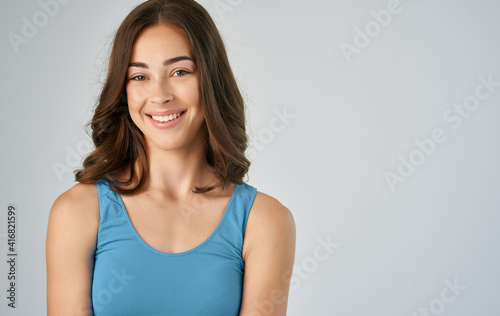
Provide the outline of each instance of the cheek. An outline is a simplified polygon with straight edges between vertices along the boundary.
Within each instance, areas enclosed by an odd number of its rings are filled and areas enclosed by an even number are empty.
[[[185,89],[184,94],[186,97],[186,101],[194,107],[195,107],[201,111],[202,110],[200,89],[198,81],[194,81],[184,87]]]
[[[139,87],[130,87],[126,86],[127,99],[128,107],[131,119],[137,127],[141,126],[141,116],[140,111],[145,101],[146,95],[144,89]]]
[[[143,103],[147,96],[146,90],[142,87],[128,87],[126,88],[127,96],[127,100],[129,104],[129,105],[136,106],[142,103]]]

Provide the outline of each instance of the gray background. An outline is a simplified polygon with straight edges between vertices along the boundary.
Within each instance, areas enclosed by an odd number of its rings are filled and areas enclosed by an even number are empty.
[[[403,0],[399,3],[384,0],[322,1],[207,0],[199,2],[211,13],[223,34],[234,70],[248,106],[248,128],[252,139],[250,184],[282,201],[293,213],[297,228],[297,249],[287,315],[425,315],[424,308],[429,315],[500,315],[500,244],[500,169],[495,162],[500,160],[499,85],[479,89],[482,101],[474,105],[480,77],[500,83],[500,3],[493,1]],[[107,55],[113,33],[123,18],[139,1],[111,0],[67,1],[50,17],[36,0],[4,2],[0,15],[2,64],[0,134],[2,143],[0,197],[0,263],[1,315],[43,315],[46,308],[45,236],[49,211],[55,198],[75,184],[72,172],[56,172],[55,167],[72,170],[78,167],[92,145],[82,129],[89,119],[104,76]],[[9,203],[17,205],[18,288],[16,311],[6,307],[7,273],[6,214]],[[38,32],[16,48],[8,38],[14,33],[21,37],[24,23],[38,17]],[[434,129],[440,129],[446,138],[425,156],[414,141],[430,139]],[[370,41],[347,58],[340,47],[354,44],[360,32],[371,34]],[[461,126],[443,116],[458,117],[452,110],[469,101]],[[400,175],[397,167],[409,158],[417,165],[411,174]],[[390,21],[381,26],[372,12],[387,11],[392,8]],[[386,178],[388,172],[402,177],[391,187]],[[328,252],[320,245],[329,240],[336,245]],[[285,110],[289,119],[279,118]]]

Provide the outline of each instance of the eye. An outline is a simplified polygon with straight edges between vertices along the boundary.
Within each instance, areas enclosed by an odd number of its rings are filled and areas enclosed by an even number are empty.
[[[131,80],[142,81],[146,79],[146,77],[142,75],[138,75],[133,77],[129,80]]]
[[[182,70],[178,70],[174,72],[174,77],[175,75],[176,74],[180,74],[176,76],[182,76],[191,72],[188,72],[190,71],[184,70],[180,69]]]

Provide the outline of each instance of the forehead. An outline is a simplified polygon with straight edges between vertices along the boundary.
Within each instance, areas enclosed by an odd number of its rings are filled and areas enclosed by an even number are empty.
[[[131,61],[142,59],[154,60],[156,58],[162,59],[174,57],[182,55],[193,57],[192,53],[192,49],[188,38],[184,32],[175,26],[170,24],[162,23],[143,29],[137,36],[132,48],[132,52]]]

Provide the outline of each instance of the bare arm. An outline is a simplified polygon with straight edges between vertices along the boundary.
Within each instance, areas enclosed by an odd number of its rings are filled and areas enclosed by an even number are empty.
[[[99,222],[99,203],[95,184],[77,184],[58,197],[51,208],[49,216],[46,243],[47,293],[47,316],[59,316],[76,315],[87,316],[92,315],[91,300],[91,288],[93,265],[93,258]]]
[[[277,200],[263,193],[258,192],[250,213],[244,238],[243,257],[245,264],[245,269],[242,302],[240,312],[240,316],[260,315],[265,316],[282,316],[286,315],[289,288],[295,254],[296,229],[294,220],[290,211]]]

